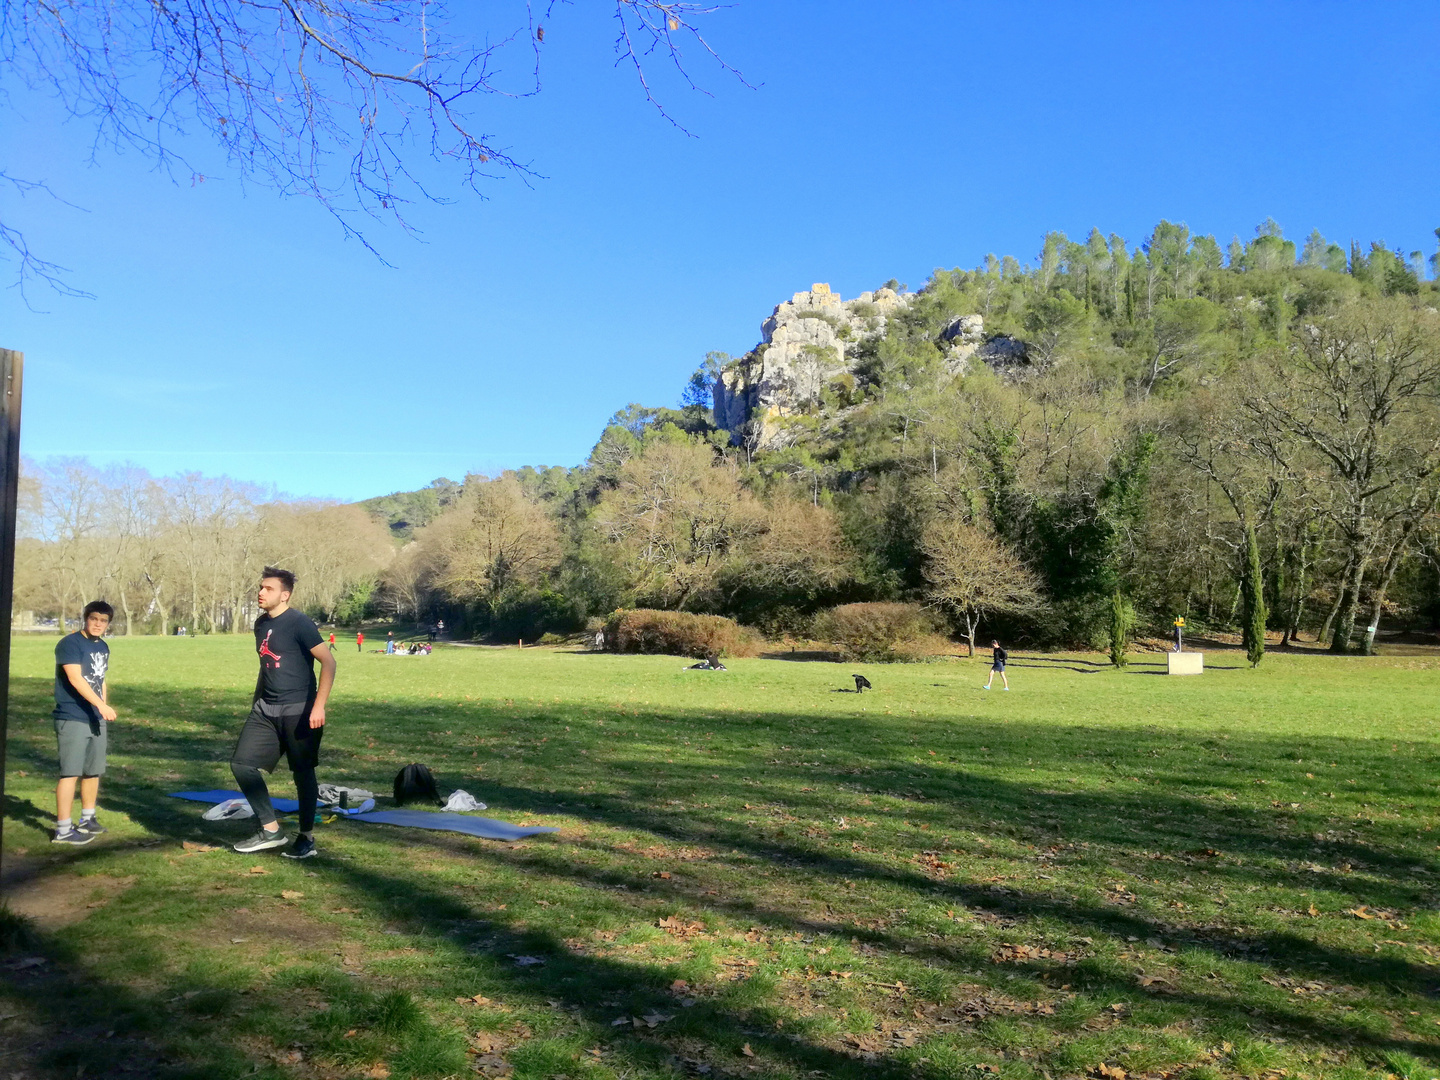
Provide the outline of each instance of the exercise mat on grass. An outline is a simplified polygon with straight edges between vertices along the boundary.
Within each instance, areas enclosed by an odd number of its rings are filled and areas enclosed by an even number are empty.
[[[353,821],[456,832],[496,840],[514,840],[537,834],[557,832],[557,827],[521,826],[496,820],[454,813],[434,812],[406,808],[377,811],[326,809],[333,810]],[[172,793],[172,797],[213,804],[244,796],[238,791],[211,790]],[[280,813],[293,813],[299,808],[296,800],[271,797],[272,806]]]

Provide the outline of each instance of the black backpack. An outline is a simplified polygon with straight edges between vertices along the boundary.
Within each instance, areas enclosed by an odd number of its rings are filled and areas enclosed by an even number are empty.
[[[428,767],[422,764],[412,763],[401,769],[395,776],[393,794],[396,805],[402,806],[409,802],[431,802],[438,805],[444,802],[439,797],[435,780]]]

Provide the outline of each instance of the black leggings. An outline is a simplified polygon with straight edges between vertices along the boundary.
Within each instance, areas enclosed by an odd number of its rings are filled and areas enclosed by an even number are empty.
[[[263,772],[255,767],[231,762],[232,772],[241,790],[262,824],[270,824],[277,821]],[[318,783],[314,767],[296,769],[293,774],[299,802],[299,832],[308,833],[314,829],[318,796]]]

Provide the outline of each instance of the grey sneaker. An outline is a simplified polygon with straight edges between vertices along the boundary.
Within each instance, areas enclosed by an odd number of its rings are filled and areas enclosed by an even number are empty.
[[[51,843],[79,846],[92,842],[96,837],[92,834],[86,833],[72,826],[63,832],[57,831]]]
[[[312,837],[300,833],[296,838],[290,850],[281,853],[285,857],[295,859],[301,859],[315,856],[318,852]]]
[[[87,821],[83,819],[75,823],[74,828],[80,832],[92,836],[98,836],[106,833],[109,831],[99,823],[97,818],[92,818]]]
[[[241,853],[251,853],[283,846],[290,841],[282,828],[273,832],[266,831],[262,828],[254,835],[234,845],[234,850]]]

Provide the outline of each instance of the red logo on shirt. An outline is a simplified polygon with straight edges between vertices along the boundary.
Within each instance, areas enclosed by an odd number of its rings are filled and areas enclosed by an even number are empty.
[[[277,669],[280,665],[281,655],[275,653],[269,649],[268,643],[273,630],[267,630],[265,638],[259,646],[258,653],[262,660],[262,666],[266,657],[272,659],[276,662],[270,667]]]

